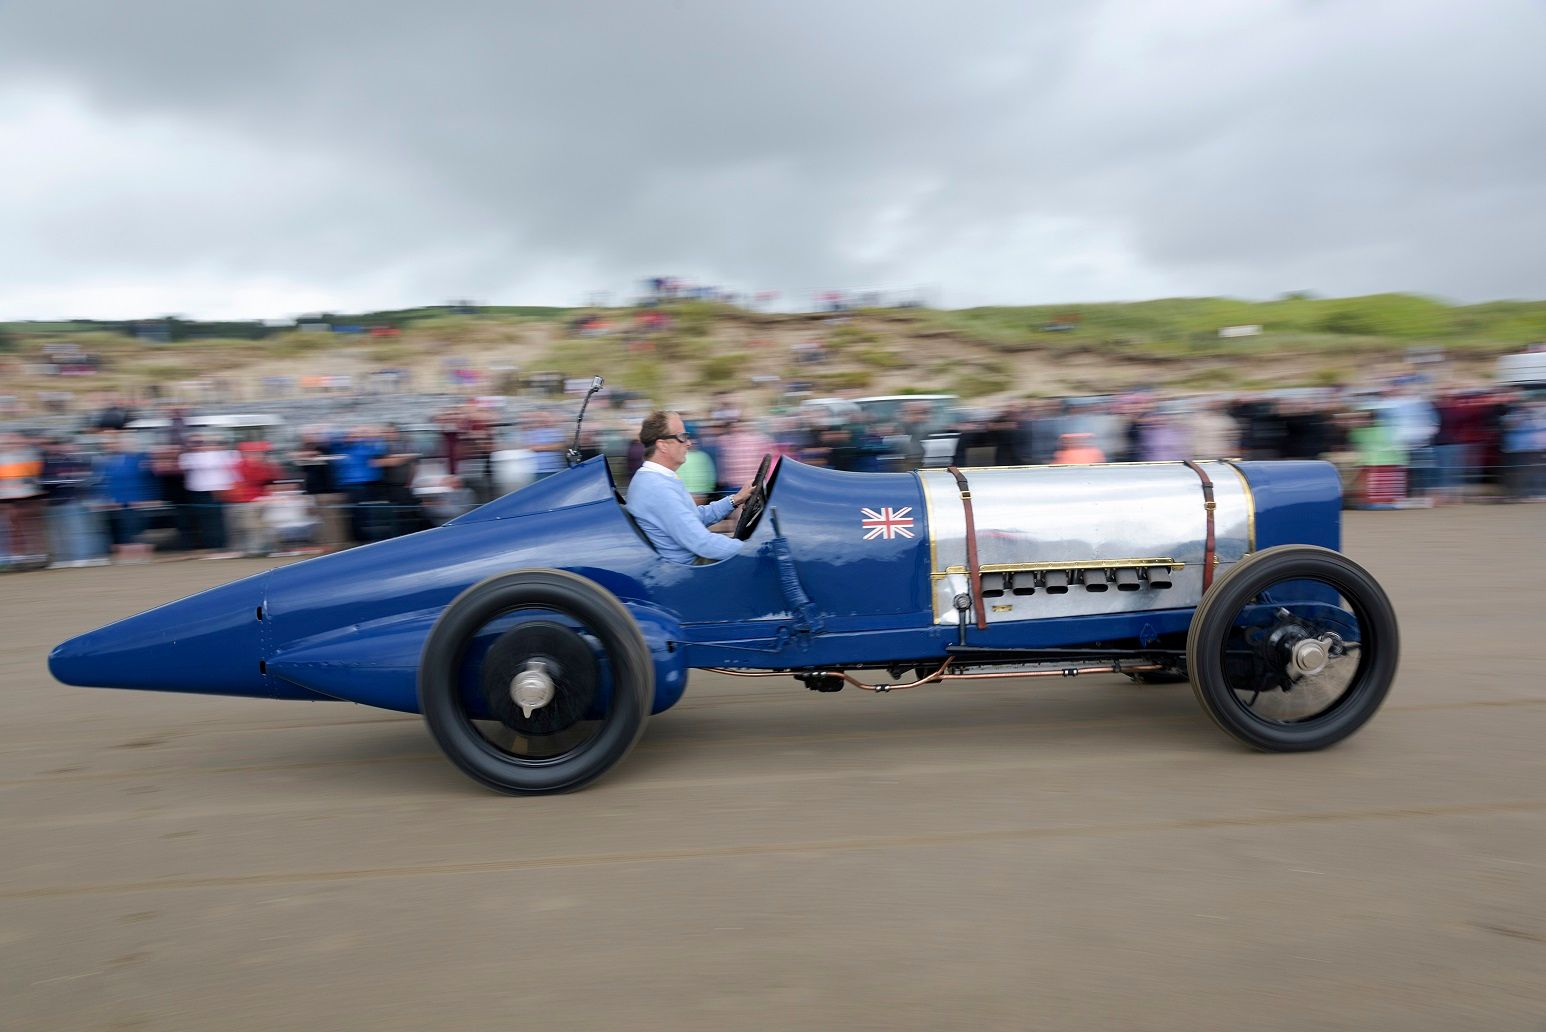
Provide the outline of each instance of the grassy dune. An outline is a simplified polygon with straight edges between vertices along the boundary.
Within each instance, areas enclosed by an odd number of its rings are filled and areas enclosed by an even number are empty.
[[[0,327],[0,367],[7,390],[30,405],[37,391],[135,391],[154,383],[175,391],[190,381],[221,379],[236,395],[258,400],[263,376],[345,372],[361,376],[385,366],[410,369],[421,389],[432,388],[449,358],[492,371],[491,389],[510,389],[518,372],[553,370],[577,377],[603,371],[610,381],[670,404],[689,405],[720,387],[771,397],[785,380],[807,380],[817,392],[851,389],[868,392],[947,391],[978,399],[1105,391],[1147,385],[1178,390],[1242,390],[1365,382],[1403,369],[1415,351],[1443,350],[1440,378],[1463,383],[1486,381],[1496,356],[1546,338],[1546,302],[1501,301],[1460,307],[1413,295],[1389,294],[1350,298],[1286,297],[1264,303],[1221,298],[1179,298],[1127,303],[974,308],[961,310],[869,309],[841,314],[762,314],[704,301],[671,303],[671,330],[629,343],[623,333],[578,337],[569,329],[582,310],[532,307],[426,308],[330,317],[334,325],[396,326],[393,338],[272,329],[249,324],[174,323],[170,343],[143,342],[111,323],[15,323]],[[99,357],[101,375],[66,379],[33,372],[46,346],[68,343]],[[819,341],[827,357],[814,365],[795,361],[799,345]],[[1221,326],[1260,325],[1260,335],[1224,339]],[[619,328],[632,322],[633,309],[599,312]]]

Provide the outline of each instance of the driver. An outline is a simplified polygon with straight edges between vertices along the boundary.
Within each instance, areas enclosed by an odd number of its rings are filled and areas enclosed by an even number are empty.
[[[738,553],[740,544],[732,538],[710,532],[707,527],[722,520],[748,499],[754,485],[746,484],[736,494],[706,505],[696,506],[676,472],[688,456],[691,442],[679,413],[656,410],[644,419],[639,435],[646,458],[628,486],[627,509],[662,557],[685,565],[726,559]]]

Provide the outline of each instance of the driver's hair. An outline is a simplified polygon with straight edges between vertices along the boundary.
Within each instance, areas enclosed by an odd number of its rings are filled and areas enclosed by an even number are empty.
[[[639,435],[639,440],[644,446],[644,457],[648,459],[652,458],[658,441],[670,433],[669,426],[670,417],[678,413],[667,410],[655,410],[645,417]]]

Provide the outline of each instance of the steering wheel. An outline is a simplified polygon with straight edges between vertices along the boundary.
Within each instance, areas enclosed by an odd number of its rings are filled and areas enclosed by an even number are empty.
[[[765,508],[767,499],[766,480],[773,458],[772,453],[763,456],[753,480],[750,493],[741,508],[733,534],[735,539],[744,541],[749,538],[759,522]]]

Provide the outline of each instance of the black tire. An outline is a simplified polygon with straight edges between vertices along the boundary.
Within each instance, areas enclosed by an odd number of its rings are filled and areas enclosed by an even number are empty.
[[[1249,747],[1272,752],[1309,751],[1332,745],[1358,730],[1379,709],[1393,681],[1398,664],[1399,638],[1394,610],[1380,586],[1366,570],[1338,552],[1315,546],[1288,545],[1266,549],[1238,563],[1208,591],[1193,616],[1186,644],[1192,690],[1203,708],[1221,729]],[[1290,596],[1311,582],[1337,591],[1343,609],[1356,621],[1359,641],[1337,660],[1338,679],[1345,681],[1324,709],[1291,719],[1267,716],[1255,708],[1260,690],[1253,694],[1251,684],[1243,688],[1237,670],[1226,671],[1225,650],[1249,651],[1246,635],[1254,633],[1242,619],[1249,604],[1263,594],[1257,613],[1266,605],[1294,604],[1294,598],[1280,599],[1271,589],[1282,584],[1281,593]]]
[[[424,646],[417,680],[421,711],[433,737],[449,759],[472,779],[495,791],[521,795],[571,791],[591,783],[624,758],[641,736],[654,692],[654,668],[648,648],[632,617],[610,592],[593,582],[562,570],[538,569],[499,575],[480,582],[458,596],[436,622]],[[478,729],[463,702],[459,677],[466,648],[480,630],[497,617],[523,609],[556,613],[580,625],[596,640],[612,671],[613,687],[610,702],[592,738],[557,756],[524,756],[497,746]]]

